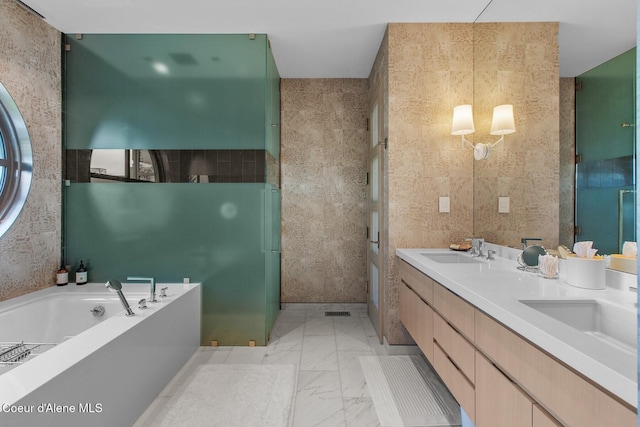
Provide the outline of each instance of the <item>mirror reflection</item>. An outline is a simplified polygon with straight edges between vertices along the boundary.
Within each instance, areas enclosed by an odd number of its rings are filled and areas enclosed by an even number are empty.
[[[542,237],[542,245],[552,250],[561,244],[571,247],[575,241],[593,241],[600,254],[621,253],[624,241],[636,241],[635,123],[636,49],[613,55],[610,60],[576,77],[565,77],[560,74],[556,37],[547,37],[553,31],[542,23],[534,28],[538,32],[536,42],[528,41],[525,34],[538,24],[527,23],[527,28],[519,32],[517,23],[479,23],[474,26],[474,114],[477,128],[489,129],[490,107],[502,103],[513,103],[518,132],[489,159],[474,163],[474,234],[494,243],[517,247],[522,237]],[[499,211],[498,200],[509,198],[510,212]],[[474,134],[474,143],[484,142],[484,136]],[[549,44],[542,47],[536,44],[542,39]],[[538,62],[531,62],[529,58],[536,55]]]

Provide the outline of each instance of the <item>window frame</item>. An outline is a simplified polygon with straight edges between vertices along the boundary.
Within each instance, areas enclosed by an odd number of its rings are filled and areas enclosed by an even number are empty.
[[[0,237],[4,235],[17,218],[25,204],[31,185],[33,169],[33,159],[31,143],[25,122],[16,104],[4,85],[0,82],[0,150],[4,151],[4,155],[0,160],[0,164],[4,169],[4,178],[0,180]]]

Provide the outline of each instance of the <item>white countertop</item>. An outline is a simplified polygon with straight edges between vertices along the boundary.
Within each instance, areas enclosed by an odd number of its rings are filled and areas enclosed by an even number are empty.
[[[517,263],[511,259],[499,257],[491,261],[482,258],[480,263],[439,263],[420,254],[427,253],[455,253],[447,249],[396,249],[396,255],[498,321],[601,386],[637,408],[637,352],[605,344],[597,338],[573,328],[522,303],[518,300],[563,299],[584,299],[601,301],[617,306],[621,310],[633,312],[637,323],[636,294],[627,290],[621,290],[608,287],[603,290],[590,290],[574,287],[565,283],[563,276],[558,279],[545,279],[534,273],[517,270]],[[467,253],[455,252],[468,257]]]

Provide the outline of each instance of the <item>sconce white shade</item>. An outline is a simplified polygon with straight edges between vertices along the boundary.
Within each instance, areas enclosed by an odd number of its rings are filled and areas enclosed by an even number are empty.
[[[459,105],[454,108],[451,135],[464,135],[474,133],[475,129],[473,121],[472,109],[472,105]]]
[[[513,111],[513,105],[509,104],[494,106],[492,122],[490,133],[492,135],[504,135],[514,133],[516,132]]]

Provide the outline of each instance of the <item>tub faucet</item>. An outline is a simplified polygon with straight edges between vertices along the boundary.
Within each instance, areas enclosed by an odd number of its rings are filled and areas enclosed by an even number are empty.
[[[126,316],[134,316],[135,314],[131,309],[127,301],[122,292],[122,283],[115,279],[111,279],[104,284],[109,289],[116,291],[126,311]]]
[[[153,302],[157,302],[156,295],[156,285],[155,278],[153,277],[130,276],[129,276],[126,280],[139,281],[146,281],[150,282],[150,296],[148,302],[152,303]]]

